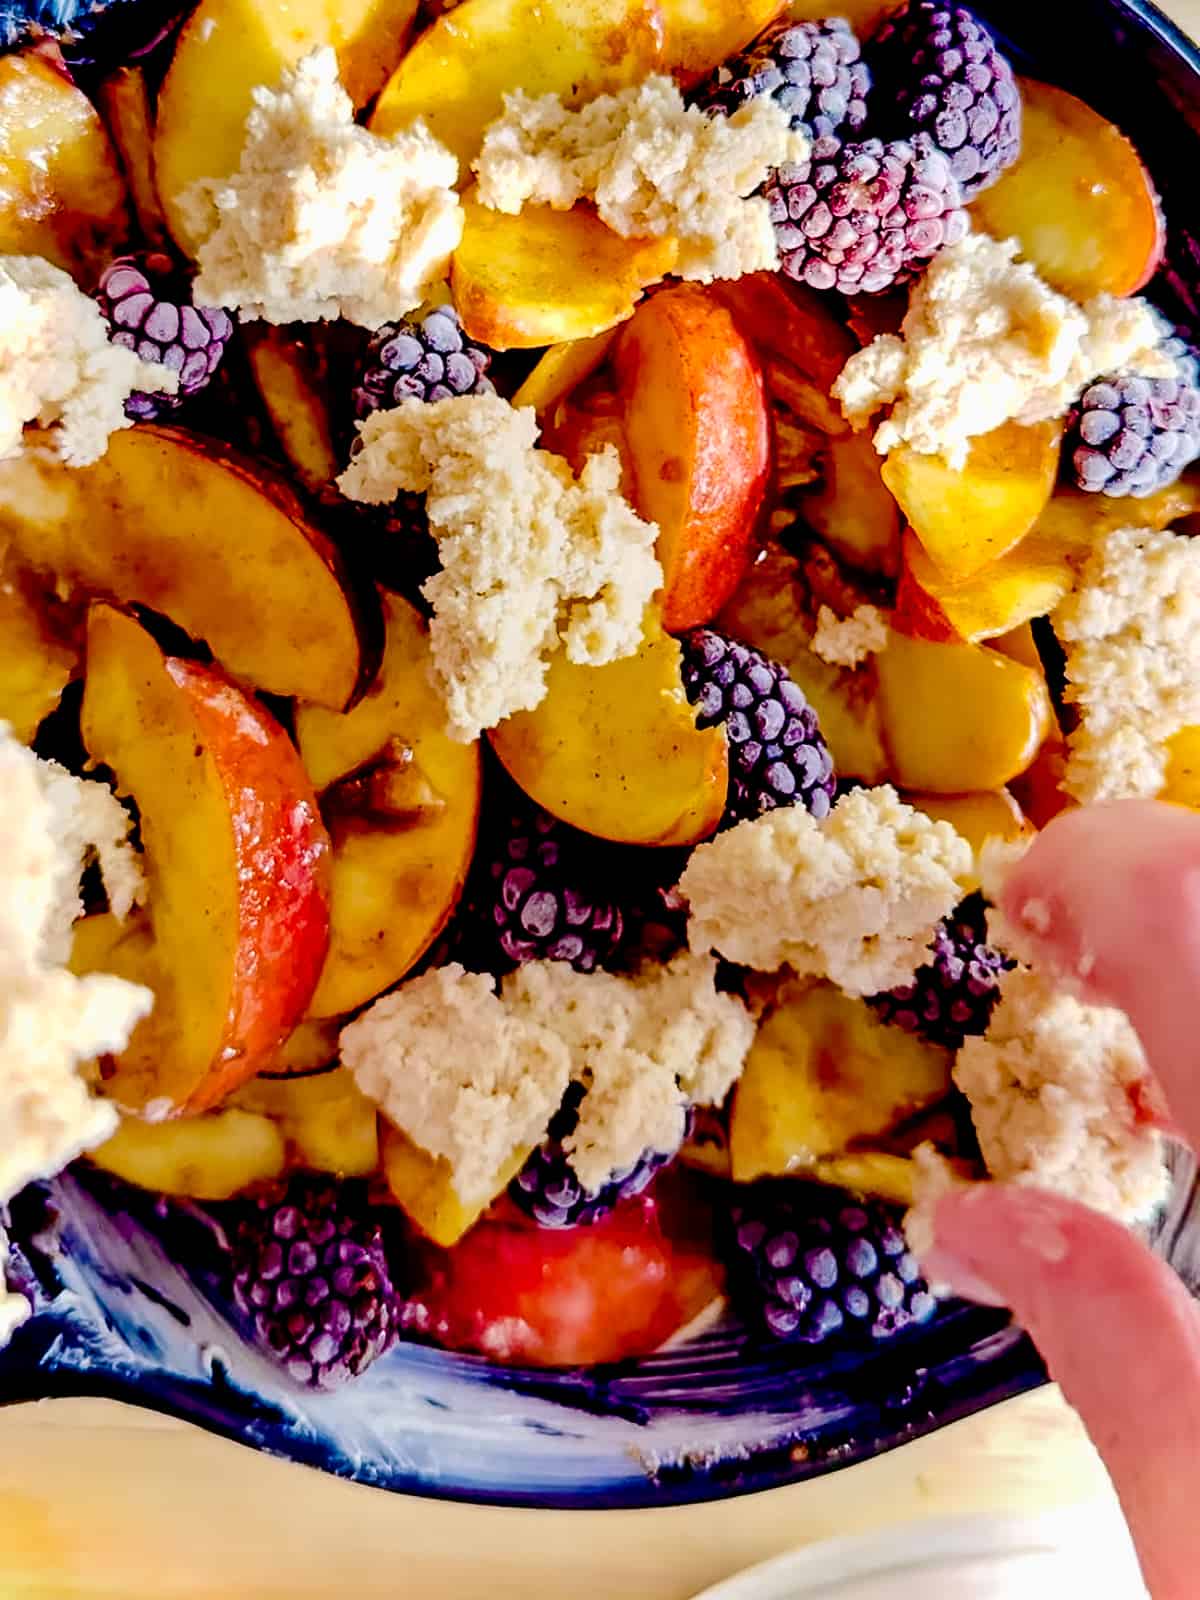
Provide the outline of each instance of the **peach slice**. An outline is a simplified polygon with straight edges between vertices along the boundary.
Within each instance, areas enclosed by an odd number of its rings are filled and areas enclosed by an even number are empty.
[[[491,210],[466,196],[464,234],[451,262],[451,286],[465,332],[499,351],[572,341],[599,335],[630,317],[645,285],[658,281],[672,267],[677,249],[673,239],[624,239],[602,223],[591,211],[580,207],[561,212],[542,206],[528,207],[515,216]]]
[[[845,18],[860,39],[865,39],[873,33],[888,13],[897,9],[900,0],[835,0],[789,0],[786,10],[789,17],[796,21],[819,21],[831,15]]]
[[[531,407],[541,416],[563,401],[598,370],[607,358],[616,336],[616,328],[595,335],[550,347],[525,379],[512,398],[513,405]]]
[[[561,652],[549,663],[546,697],[534,710],[515,714],[488,734],[495,752],[521,789],[552,815],[598,837],[639,845],[687,845],[712,834],[724,809],[728,779],[727,741],[721,728],[699,729],[682,687],[680,647],[648,611],[643,645],[637,654],[601,667],[572,665]]]
[[[949,581],[909,530],[903,540],[903,569],[894,623],[901,631],[927,638],[955,638],[975,642],[1005,634],[1032,619],[1050,613],[1071,589],[1075,568],[1069,554],[1055,540],[1042,536],[1036,528],[1005,555],[958,582]]]
[[[352,1074],[343,1067],[328,1071],[276,1078],[256,1077],[236,1092],[233,1103],[244,1112],[269,1119],[285,1142],[290,1163],[344,1177],[367,1177],[378,1168],[380,1152],[376,1106],[362,1094]]]
[[[125,1116],[108,1142],[90,1152],[89,1159],[104,1171],[153,1192],[208,1201],[226,1200],[254,1185],[278,1178],[285,1168],[285,1140],[279,1128],[266,1117],[233,1107],[189,1118],[154,1122]]]
[[[940,456],[918,454],[906,445],[893,450],[882,466],[883,480],[896,499],[925,550],[949,580],[967,579],[1011,549],[1029,532],[1051,499],[1057,475],[1063,423],[1053,421],[1028,427],[1010,423],[974,441],[965,467],[955,470]]]
[[[254,381],[284,453],[304,488],[316,497],[328,489],[342,468],[334,443],[324,394],[328,392],[329,374],[321,371],[311,332],[302,340],[291,330],[262,322],[244,325],[241,335]]]
[[[735,1182],[799,1171],[886,1134],[892,1127],[950,1091],[950,1054],[878,1019],[864,1001],[848,997],[829,985],[791,984],[761,1024],[734,1094],[730,1123],[731,1174]]]
[[[1043,665],[1031,622],[1026,621],[1007,631],[988,640],[989,647],[1033,669],[1041,671]]]
[[[142,425],[113,435],[106,455],[88,468],[68,468],[30,433],[21,456],[0,463],[0,536],[17,560],[88,592],[162,611],[195,638],[203,639],[230,674],[269,692],[343,707],[375,669],[376,597],[353,588],[335,547],[311,522],[284,476],[216,441],[173,429]]]
[[[383,1175],[392,1196],[419,1230],[435,1243],[444,1247],[454,1245],[479,1218],[494,1198],[501,1194],[523,1165],[530,1152],[526,1147],[518,1148],[495,1176],[490,1197],[465,1206],[454,1187],[452,1169],[444,1159],[432,1155],[415,1144],[402,1132],[381,1117],[381,1154]]]
[[[577,475],[581,474],[588,456],[610,447],[616,451],[621,464],[620,489],[626,499],[632,501],[635,492],[632,455],[622,413],[624,408],[617,395],[597,382],[588,382],[554,406],[546,420],[541,442],[544,448],[564,457]]]
[[[387,135],[421,117],[436,137],[457,155],[463,180],[481,145],[484,127],[502,112],[504,95],[520,88],[532,96],[555,93],[575,107],[604,93],[638,82],[662,62],[663,18],[656,0],[466,0],[433,22],[408,51],[380,96],[369,125],[376,134]]]
[[[344,715],[304,706],[296,714],[296,739],[309,776],[322,797],[333,842],[330,947],[309,1012],[315,1017],[332,1016],[353,1010],[403,977],[441,931],[458,898],[474,850],[481,786],[480,748],[451,741],[443,731],[443,711],[428,682],[429,648],[426,627],[415,609],[396,595],[386,597],[386,645],[379,679],[358,705]],[[386,816],[381,811],[336,804],[338,791],[349,776],[394,753],[396,744],[410,759],[401,767],[410,793],[415,775],[427,789],[430,803]]]
[[[1002,788],[1029,766],[1054,722],[1043,674],[984,646],[913,639],[893,630],[886,649],[875,658],[883,738],[889,754],[893,779],[901,788],[927,791],[941,795]]]
[[[742,5],[732,6],[722,0],[662,0],[665,28],[665,58],[662,66],[685,85],[694,83],[710,73],[730,56],[744,48],[781,11],[781,0],[746,0]]]
[[[53,625],[47,605],[27,577],[0,565],[0,721],[9,723],[17,740],[30,744],[41,721],[55,708],[66,685],[76,671],[80,652],[64,630]]]
[[[1183,729],[1169,741],[1166,782],[1160,798],[1195,809],[1200,809],[1200,727],[1190,726]]]
[[[1013,795],[1031,825],[1039,831],[1064,810],[1073,808],[1076,803],[1061,787],[1066,768],[1067,756],[1066,741],[1055,725],[1024,773],[1014,780],[1011,786]]]
[[[202,0],[184,24],[158,98],[155,162],[159,192],[172,234],[185,254],[194,255],[198,241],[177,204],[181,193],[198,179],[226,177],[237,169],[255,86],[276,86],[282,74],[315,48],[330,45],[336,50],[344,86],[357,108],[366,104],[382,87],[400,59],[418,0]]]
[[[129,616],[101,603],[89,611],[82,734],[91,758],[112,767],[121,793],[132,795],[138,803],[148,882],[148,912],[153,938],[147,958],[157,1005],[107,1079],[106,1093],[128,1109],[165,1101],[175,1112],[208,1110],[266,1064],[305,1012],[324,961],[329,933],[329,843],[311,787],[291,740],[265,710],[216,669],[164,655],[145,630]]]
[[[749,570],[735,594],[719,615],[717,625],[735,638],[754,647],[785,666],[814,709],[839,776],[854,777],[867,784],[877,784],[886,778],[887,766],[875,696],[875,673],[870,662],[856,672],[830,665],[815,655],[808,645],[813,634],[798,562],[777,546],[771,546]]]
[[[96,110],[86,95],[43,54],[31,52],[0,57],[0,254],[40,255],[73,273],[89,288],[106,258],[118,250],[129,235],[130,221],[118,159]]]
[[[936,820],[948,821],[971,845],[977,856],[984,843],[993,838],[1011,843],[1028,837],[1035,831],[1007,788],[970,794],[942,795],[909,792],[904,795],[906,802]],[[964,887],[978,888],[978,878],[973,874]]]
[[[616,342],[614,365],[633,467],[635,508],[660,529],[656,550],[664,572],[663,627],[680,633],[708,622],[734,591],[749,562],[767,479],[770,455],[770,425],[760,366],[720,300],[694,285],[680,284],[653,295],[635,314]]]
[[[1081,558],[1085,557],[1096,540],[1105,533],[1124,527],[1143,527],[1163,530],[1200,510],[1200,482],[1193,476],[1186,476],[1175,483],[1146,497],[1111,497],[1089,493],[1067,486],[1058,487],[1035,525],[1035,533],[1041,539]]]
[[[1023,254],[1056,289],[1081,303],[1102,292],[1125,297],[1143,286],[1158,267],[1165,245],[1165,232],[1155,189],[1132,143],[1110,122],[1080,100],[1054,85],[1022,78],[1019,82],[1023,107],[1022,148],[1018,161],[993,185],[977,197],[972,207],[978,226],[998,239],[1017,238]]]
[[[830,439],[824,451],[822,480],[816,489],[799,497],[797,503],[805,522],[840,556],[855,567],[889,576],[897,574],[900,563],[901,517],[892,486],[886,480],[883,463],[866,434],[858,433]]]
[[[826,297],[799,285],[786,285],[779,275],[755,272],[734,280],[718,280],[711,289],[731,310],[742,334],[765,358],[779,358],[818,384],[826,395],[858,345],[845,326],[835,318]],[[845,427],[838,409],[839,432]]]

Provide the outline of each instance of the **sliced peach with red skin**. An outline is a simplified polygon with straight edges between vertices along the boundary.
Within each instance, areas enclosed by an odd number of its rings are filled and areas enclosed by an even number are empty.
[[[196,179],[225,177],[237,170],[254,88],[277,86],[283,72],[319,46],[334,47],[344,87],[357,108],[377,94],[399,61],[418,0],[201,0],[184,23],[158,97],[154,160],[159,192],[172,234],[185,254],[194,255],[198,242],[193,219],[185,219],[178,198]]]
[[[722,728],[698,729],[682,686],[680,646],[648,611],[642,645],[638,653],[603,666],[574,665],[560,652],[549,662],[546,696],[534,710],[515,714],[488,733],[494,751],[518,785],[550,814],[598,837],[639,845],[688,845],[714,833],[724,809],[728,780],[727,742]]]
[[[834,315],[825,297],[800,285],[786,285],[777,274],[761,272],[714,283],[711,290],[728,306],[744,337],[763,355],[782,359],[819,384],[827,394],[858,346],[846,327]]]
[[[326,953],[329,931],[329,842],[309,779],[287,734],[265,709],[215,668],[165,655],[133,617],[99,604],[89,613],[82,734],[90,756],[114,770],[119,793],[132,795],[138,804],[148,883],[147,906],[153,939],[148,958],[157,1004],[106,1081],[106,1093],[129,1109],[164,1101],[174,1112],[210,1109],[269,1062],[309,1005]]]
[[[925,551],[951,581],[968,578],[1013,548],[1029,532],[1050,501],[1056,481],[1062,433],[1061,420],[1028,426],[1009,423],[974,440],[964,467],[955,469],[941,456],[919,453],[904,444],[890,452],[882,468],[883,481],[896,499]]]
[[[583,206],[559,211],[546,206],[528,206],[516,216],[489,209],[468,195],[464,202],[464,233],[451,262],[451,286],[463,327],[471,337],[498,350],[529,348],[596,337],[630,318],[645,286],[657,282],[673,266],[678,247],[672,238],[624,239]]]
[[[457,155],[463,181],[480,149],[485,126],[502,113],[504,95],[519,89],[534,97],[554,92],[573,107],[641,80],[663,63],[664,17],[656,0],[466,0],[441,16],[413,43],[381,94],[369,122],[373,132],[385,136],[421,118],[433,134]]]
[[[226,671],[259,689],[341,708],[372,675],[378,660],[377,596],[354,585],[335,546],[313,522],[284,475],[218,441],[172,428],[141,425],[114,434],[103,458],[87,467],[67,468],[45,441],[29,433],[21,455],[0,462],[0,539],[18,561],[84,592],[159,610],[195,638],[205,641]],[[269,626],[263,626],[264,605],[269,606]]]
[[[893,779],[902,788],[949,795],[1003,787],[1028,768],[1054,722],[1043,673],[982,646],[915,639],[892,631],[887,648],[875,658],[882,731]]]
[[[44,54],[28,52],[0,57],[0,255],[40,255],[78,276],[89,289],[105,260],[119,249],[128,236],[130,225],[125,186],[117,157],[102,122],[87,95]]]
[[[682,632],[708,622],[733,593],[751,558],[770,462],[770,423],[760,366],[723,303],[700,287],[682,284],[658,292],[640,307],[615,343],[614,366],[633,466],[635,507],[660,528],[656,551],[664,572],[663,624],[669,632]]]
[[[1133,145],[1118,128],[1082,101],[1054,85],[1021,78],[1022,146],[1018,161],[972,203],[977,225],[998,239],[1017,238],[1023,254],[1053,287],[1081,303],[1102,292],[1124,297],[1139,290],[1156,272],[1165,248],[1165,229],[1155,188]]]
[[[442,705],[429,686],[430,650],[426,626],[415,609],[397,595],[385,599],[386,643],[380,676],[359,703],[346,714],[302,706],[296,713],[296,737],[307,772],[321,796],[333,843],[329,951],[309,1010],[314,1017],[327,1017],[350,1012],[401,979],[437,937],[457,902],[474,850],[480,800],[481,768],[479,745],[454,742],[444,733]],[[345,793],[348,779],[382,763],[381,778],[392,768],[400,782],[382,785],[392,796],[390,812],[378,806],[380,784],[358,786],[365,804],[359,808]]]

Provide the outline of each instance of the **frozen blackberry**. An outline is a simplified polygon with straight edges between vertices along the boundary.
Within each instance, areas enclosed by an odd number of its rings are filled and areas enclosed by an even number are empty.
[[[722,64],[697,94],[697,102],[710,111],[729,116],[751,100],[769,95],[789,116],[791,127],[812,138],[832,134],[852,134],[861,129],[866,119],[870,73],[860,57],[860,43],[847,22],[838,16],[821,21],[793,23],[785,17],[769,25],[746,49]]]
[[[408,319],[396,324],[385,324],[370,339],[353,393],[354,412],[360,420],[377,410],[394,406],[411,397],[430,402],[458,395],[494,392],[487,373],[492,353],[463,334],[455,308],[446,305],[433,310],[419,320]]]
[[[1019,155],[1021,135],[1021,103],[1013,71],[983,23],[964,7],[943,4],[941,0],[912,0],[884,24],[864,52],[875,84],[871,122],[872,130],[939,151],[945,157],[966,201],[991,184]]]
[[[563,1148],[563,1142],[574,1131],[586,1089],[577,1082],[569,1085],[561,1106],[550,1124],[546,1139],[531,1154],[518,1174],[510,1183],[509,1196],[516,1205],[543,1228],[560,1229],[592,1224],[608,1214],[622,1201],[642,1193],[660,1170],[672,1161],[676,1152],[645,1151],[631,1166],[615,1171],[596,1192],[584,1189]],[[678,1142],[683,1143],[689,1127],[686,1122]]]
[[[966,1036],[984,1034],[999,994],[999,976],[1016,964],[987,943],[986,904],[979,892],[967,897],[950,917],[939,923],[930,946],[932,960],[919,968],[909,983],[871,998],[870,1002],[882,1019],[924,1037],[932,1043],[957,1051]]]
[[[489,935],[498,944],[503,966],[539,960],[562,960],[585,973],[610,964],[622,948],[626,924],[620,903],[613,895],[613,880],[604,867],[604,857],[595,841],[531,806],[513,815],[500,836],[488,869],[487,903],[484,908]]]
[[[1113,496],[1145,497],[1173,483],[1200,454],[1200,389],[1184,375],[1177,378],[1152,378],[1133,375],[1107,377],[1089,387],[1072,413],[1066,437],[1065,458],[1071,462],[1073,481],[1083,490]]]
[[[772,809],[801,803],[818,821],[829,814],[835,787],[833,764],[812,708],[784,668],[755,650],[710,628],[694,630],[682,640],[684,689],[690,702],[698,708],[698,727],[724,726],[728,740],[730,775],[725,818],[730,821],[752,818]]]
[[[395,1341],[401,1311],[387,1266],[380,1228],[369,1209],[362,1186],[304,1174],[293,1177],[284,1191],[261,1196],[249,1206],[231,1233],[234,1302],[250,1320],[257,1342],[298,1384],[328,1390],[360,1374]]]
[[[763,187],[775,228],[782,270],[793,279],[817,290],[839,290],[847,294],[880,293],[908,279],[942,248],[964,238],[969,227],[959,188],[945,157],[933,150],[918,151],[903,141],[885,144],[876,139],[848,145],[831,135],[815,140],[807,161],[781,165]]]
[[[20,44],[35,44],[46,36],[57,39],[72,67],[100,61],[107,65],[139,57],[159,43],[184,9],[183,0],[0,0],[0,49]]]
[[[134,391],[125,403],[126,415],[136,421],[150,421],[177,408],[207,386],[221,360],[233,331],[232,319],[224,309],[193,306],[187,288],[168,257],[158,253],[117,258],[104,270],[95,297],[110,327],[109,341],[135,352],[143,361],[160,363],[179,376],[178,390],[174,395]]]
[[[841,1190],[791,1179],[765,1181],[739,1188],[731,1213],[730,1286],[734,1303],[748,1322],[773,1338],[813,1344],[878,1342],[931,1318],[937,1305],[905,1241],[898,1210],[873,1199],[855,1200]]]

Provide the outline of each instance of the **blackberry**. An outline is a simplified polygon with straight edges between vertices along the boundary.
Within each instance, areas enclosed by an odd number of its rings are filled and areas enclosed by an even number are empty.
[[[975,892],[962,902],[951,917],[939,922],[930,945],[932,960],[919,968],[909,983],[876,996],[868,1001],[883,1019],[936,1044],[957,1051],[966,1036],[984,1034],[999,994],[999,975],[1016,964],[987,943],[986,904],[981,894]]]
[[[150,421],[177,408],[206,387],[220,363],[234,326],[225,309],[194,306],[169,257],[156,253],[118,258],[104,270],[95,297],[110,327],[109,341],[133,351],[144,361],[161,363],[179,376],[178,391],[173,395],[133,391],[125,405],[126,415],[136,421]]]
[[[175,24],[185,7],[183,0],[0,0],[0,48],[32,44],[47,36],[58,40],[71,67],[99,63],[110,65],[143,56],[160,43]]]
[[[720,66],[698,93],[697,102],[711,112],[729,116],[752,99],[771,96],[789,116],[791,127],[811,137],[858,132],[866,121],[870,77],[855,35],[846,20],[835,16],[822,21],[794,23],[785,17],[769,25],[747,48]]]
[[[389,1274],[380,1230],[360,1186],[308,1174],[294,1176],[282,1193],[264,1194],[252,1202],[231,1233],[234,1301],[251,1322],[257,1343],[298,1383],[316,1389],[331,1389],[362,1372],[394,1343],[400,1320],[400,1304]]]
[[[801,804],[819,821],[829,814],[836,782],[832,761],[812,708],[784,668],[748,646],[703,627],[683,637],[683,685],[689,701],[698,708],[697,725],[702,728],[723,724],[728,739],[730,772],[726,821],[752,818],[779,807]]]
[[[730,1286],[734,1302],[748,1322],[772,1338],[813,1344],[878,1342],[931,1318],[937,1304],[904,1240],[899,1210],[874,1199],[857,1200],[837,1189],[792,1179],[762,1181],[739,1189],[730,1216]]]
[[[487,373],[492,353],[463,334],[455,308],[446,305],[433,310],[419,320],[408,319],[396,324],[385,324],[370,338],[353,392],[354,412],[359,421],[378,409],[393,407],[409,397],[431,402],[457,395],[494,392]]]
[[[1021,103],[1012,68],[981,21],[967,9],[937,0],[911,0],[900,12],[886,21],[864,52],[875,83],[871,123],[873,131],[911,141],[916,147],[936,150],[945,157],[966,201],[991,184],[1019,155],[1021,136]]]
[[[620,1202],[644,1192],[658,1172],[672,1161],[676,1152],[645,1151],[631,1166],[613,1172],[597,1192],[585,1190],[566,1156],[562,1143],[577,1126],[579,1109],[587,1090],[577,1081],[568,1087],[561,1106],[551,1121],[546,1139],[534,1150],[509,1186],[509,1196],[518,1208],[544,1228],[559,1229],[590,1225],[608,1214]],[[679,1144],[687,1138],[690,1115]]]
[[[611,964],[622,948],[626,923],[619,900],[613,896],[613,877],[605,870],[602,846],[532,806],[511,814],[490,862],[483,910],[490,939],[498,945],[502,963],[519,965],[536,960],[561,960],[586,973]]]
[[[1200,454],[1200,389],[1179,360],[1180,377],[1151,378],[1134,375],[1106,377],[1088,387],[1071,414],[1065,444],[1065,458],[1071,462],[1073,482],[1083,490],[1113,496],[1145,497],[1173,483]]]
[[[815,139],[807,161],[781,165],[764,186],[777,239],[782,270],[793,279],[817,290],[837,289],[847,294],[880,293],[908,279],[942,248],[964,238],[969,227],[958,184],[945,157],[933,150],[918,151],[906,142],[883,143],[877,139],[848,145],[831,136]]]

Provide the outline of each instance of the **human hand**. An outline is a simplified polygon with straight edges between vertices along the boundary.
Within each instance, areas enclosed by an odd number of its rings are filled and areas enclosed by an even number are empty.
[[[1008,1306],[1030,1333],[1071,1404],[1078,1410],[1114,1479],[1154,1600],[1194,1600],[1200,1592],[1200,1519],[1195,1502],[1200,1479],[1200,1309],[1168,1266],[1123,1226],[1068,1200],[1027,1188],[990,1184],[945,1194],[933,1212],[935,1246],[924,1260],[931,1274],[974,1298]],[[1176,1130],[1200,1150],[1200,815],[1156,802],[1127,801],[1075,810],[1054,820],[1006,882],[999,909],[1024,932],[1040,966],[1071,977],[1081,999],[1122,1007],[1136,1027]],[[1030,900],[1041,902],[1038,915],[1024,914]]]

